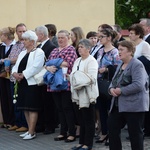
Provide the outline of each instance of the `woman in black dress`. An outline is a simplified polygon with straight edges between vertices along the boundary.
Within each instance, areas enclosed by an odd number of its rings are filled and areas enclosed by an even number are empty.
[[[18,109],[24,110],[25,115],[27,122],[29,130],[25,133],[20,135],[24,140],[32,139],[36,137],[35,131],[35,127],[37,120],[38,116],[38,112],[41,108],[40,95],[40,89],[38,85],[36,83],[33,76],[39,72],[42,68],[44,63],[44,52],[39,48],[35,48],[36,46],[37,37],[35,33],[34,32],[29,30],[29,31],[24,32],[22,36],[24,40],[24,43],[26,50],[21,52],[19,55],[16,63],[12,70],[12,73],[18,83],[18,94],[17,103]]]

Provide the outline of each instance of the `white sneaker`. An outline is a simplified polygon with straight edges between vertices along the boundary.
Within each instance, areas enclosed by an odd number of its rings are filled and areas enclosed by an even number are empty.
[[[32,134],[28,134],[22,139],[27,140],[29,140],[35,138],[36,136],[36,134],[30,135]]]
[[[26,133],[19,135],[19,136],[23,138],[27,135],[29,134],[28,130]]]

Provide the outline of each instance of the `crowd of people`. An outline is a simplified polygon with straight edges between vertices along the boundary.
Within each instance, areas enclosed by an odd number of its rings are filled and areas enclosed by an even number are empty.
[[[132,150],[144,150],[144,136],[150,136],[149,88],[150,62],[150,19],[144,18],[137,23],[132,25],[128,28],[129,34],[128,40],[121,36],[121,27],[115,23],[115,25],[103,24],[99,25],[97,31],[90,31],[85,35],[81,27],[74,27],[68,31],[63,29],[57,32],[57,27],[53,24],[48,24],[36,27],[35,30],[27,30],[26,24],[20,23],[15,28],[7,27],[0,29],[0,98],[3,121],[1,128],[7,128],[9,131],[24,132],[19,135],[25,140],[35,139],[36,133],[43,132],[43,134],[51,134],[55,133],[55,129],[59,127],[60,132],[58,136],[54,138],[54,142],[63,140],[68,143],[73,142],[79,137],[79,144],[72,148],[72,150],[92,150],[95,137],[95,143],[104,143],[112,150],[122,150],[120,135],[122,129],[127,126]],[[44,65],[46,72],[46,77],[44,77],[45,84],[40,86],[36,83],[34,76],[41,71]],[[101,90],[107,85],[105,93]],[[17,36],[18,41],[15,41],[15,31]],[[64,69],[68,70],[64,75]]]

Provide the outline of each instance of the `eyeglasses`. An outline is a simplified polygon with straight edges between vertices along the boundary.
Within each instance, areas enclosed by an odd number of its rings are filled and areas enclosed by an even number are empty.
[[[108,37],[106,36],[99,36],[99,39],[101,39],[105,37]]]

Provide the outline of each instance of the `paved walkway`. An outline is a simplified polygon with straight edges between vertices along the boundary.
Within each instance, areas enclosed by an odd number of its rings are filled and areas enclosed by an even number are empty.
[[[69,150],[78,143],[78,138],[75,142],[71,143],[66,143],[63,141],[57,141],[57,142],[53,140],[55,136],[57,136],[59,133],[59,129],[57,129],[55,133],[50,135],[44,135],[41,133],[37,134],[37,136],[34,140],[30,140],[26,141],[19,137],[19,134],[21,133],[17,133],[14,131],[9,131],[6,129],[0,128],[0,150]],[[126,130],[123,130],[122,132],[123,150],[131,150],[130,147],[130,142],[126,140],[125,136],[126,137],[128,135]],[[108,150],[110,149],[103,144],[103,143],[101,144],[97,143],[99,144],[94,143],[94,145],[93,150]],[[150,138],[146,138],[144,141],[145,149],[143,150],[150,150]]]

